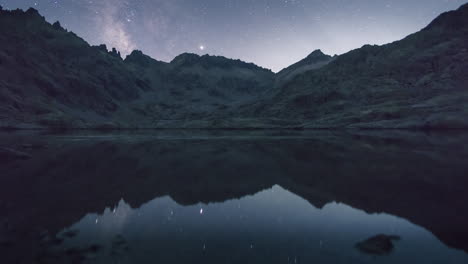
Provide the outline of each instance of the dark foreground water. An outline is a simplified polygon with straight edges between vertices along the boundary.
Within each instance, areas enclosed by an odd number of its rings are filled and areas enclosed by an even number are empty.
[[[463,132],[441,133],[424,133],[393,131],[369,132],[230,131],[151,131],[134,133],[100,133],[84,132],[65,134],[50,134],[38,132],[0,132],[0,263],[296,263],[468,263],[468,136]],[[377,235],[394,236],[399,239],[377,239],[358,244]]]

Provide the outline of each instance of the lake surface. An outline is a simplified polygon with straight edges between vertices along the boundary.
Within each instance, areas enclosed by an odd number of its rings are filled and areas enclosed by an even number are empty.
[[[0,263],[468,263],[468,136],[465,132],[433,133],[398,131],[356,131],[345,133],[321,131],[173,131],[156,131],[107,133],[88,132],[62,133],[28,132],[0,132]],[[400,238],[389,242],[394,246],[379,253],[362,250],[359,243],[381,234]]]

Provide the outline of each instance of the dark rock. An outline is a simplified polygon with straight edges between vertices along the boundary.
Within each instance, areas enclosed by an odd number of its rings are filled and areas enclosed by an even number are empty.
[[[64,29],[61,25],[59,21],[57,21],[52,25],[54,29],[59,30],[64,30]]]
[[[105,52],[107,53],[108,52],[107,47],[105,44],[100,44],[102,45],[96,46],[94,47],[103,52]]]
[[[33,8],[30,8],[24,13],[28,15],[39,16],[39,13],[37,9]]]
[[[363,241],[356,244],[356,247],[362,252],[373,255],[386,255],[390,254],[393,250],[394,248],[393,241],[397,240],[401,240],[399,236],[389,235],[391,236],[387,235],[380,234]]]
[[[120,51],[117,51],[116,48],[112,48],[112,49],[109,53],[110,55],[116,58],[117,58],[121,59],[121,55]]]

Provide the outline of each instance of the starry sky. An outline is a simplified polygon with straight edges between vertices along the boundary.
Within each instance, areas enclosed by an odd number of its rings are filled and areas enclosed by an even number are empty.
[[[366,44],[383,44],[397,40],[424,27],[440,13],[457,8],[468,0],[54,0],[0,0],[0,4],[6,9],[35,7],[50,22],[60,21],[63,27],[76,33],[93,45],[105,43],[109,47],[115,47],[125,56],[135,49],[138,49],[158,60],[169,61],[179,54],[185,52],[201,54],[219,55],[255,63],[263,67],[277,71],[304,58],[316,48],[330,55],[341,54]]]

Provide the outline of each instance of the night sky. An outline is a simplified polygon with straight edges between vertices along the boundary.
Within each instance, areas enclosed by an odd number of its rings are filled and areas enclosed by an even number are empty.
[[[104,43],[111,47],[115,47],[125,55],[135,49],[139,49],[158,60],[169,61],[179,54],[185,52],[226,56],[230,58],[238,58],[277,71],[305,57],[313,50],[320,49],[330,55],[341,54],[365,44],[383,44],[397,40],[424,27],[441,12],[457,8],[468,0],[276,0],[59,0],[55,1],[45,0],[30,1],[26,0],[0,0],[0,4],[6,9],[10,9],[34,7],[51,22],[59,20],[64,27],[76,33],[93,45]]]

